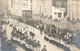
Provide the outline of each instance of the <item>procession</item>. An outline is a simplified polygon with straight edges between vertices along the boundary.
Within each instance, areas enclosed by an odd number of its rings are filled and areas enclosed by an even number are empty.
[[[0,51],[80,51],[80,11],[79,13],[80,9],[80,1],[78,0],[73,1],[75,0],[0,0]]]
[[[32,51],[41,51],[42,46],[41,45],[40,43],[42,43],[38,40],[37,40],[36,36],[35,38],[36,34],[35,30],[36,28],[39,32],[42,37],[43,35],[43,39],[50,43],[51,44],[55,45],[53,44],[57,45],[56,46],[61,48],[65,50],[66,48],[68,51],[71,49],[67,48],[74,45],[73,42],[74,44],[74,40],[76,36],[77,35],[73,34],[73,32],[67,29],[60,29],[59,27],[55,27],[55,25],[45,25],[45,28],[42,27],[44,27],[43,24],[37,24],[35,27],[35,23],[31,25],[26,23],[23,23],[11,18],[7,18],[9,19],[5,19],[1,20],[2,28],[1,28],[3,32],[5,32],[7,40],[11,45],[12,43],[12,41],[16,41],[21,44],[30,49],[28,50],[30,51],[34,50]],[[45,50],[47,51],[46,46],[46,44],[44,44]],[[38,36],[38,33],[37,34]]]

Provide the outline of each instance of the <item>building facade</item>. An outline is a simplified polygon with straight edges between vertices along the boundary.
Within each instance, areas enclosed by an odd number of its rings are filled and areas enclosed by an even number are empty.
[[[9,9],[11,11],[11,14],[13,14],[13,15],[21,16],[22,17],[23,16],[23,17],[33,17],[33,19],[42,20],[44,21],[45,18],[52,19],[52,20],[54,19],[54,13],[53,12],[59,13],[57,12],[57,10],[60,11],[62,16],[61,16],[61,19],[65,15],[63,13],[66,12],[66,7],[68,6],[66,4],[68,3],[66,1],[64,2],[63,0],[51,0],[49,1],[49,0],[9,0]],[[63,9],[60,8],[64,8],[64,11],[63,11]],[[57,10],[54,10],[56,8]],[[52,7],[54,6],[55,8]],[[58,16],[56,18],[58,18]],[[53,10],[54,10],[54,11]],[[63,14],[63,15],[62,15]]]
[[[32,8],[33,12],[33,17],[34,19],[42,17],[45,18],[43,17],[50,18],[52,15],[52,0],[33,0],[33,10]]]
[[[32,0],[9,0],[9,7],[8,7],[11,12],[11,14],[18,16],[30,16],[29,13],[32,14]]]
[[[65,8],[67,11],[67,0],[52,0],[52,5],[59,8]]]
[[[68,0],[68,4],[67,2],[68,6],[67,9],[68,13],[68,17],[70,17],[70,19],[76,21],[78,19],[80,19],[80,11],[79,13],[80,9],[80,0]]]
[[[65,12],[66,14],[65,9],[66,8],[58,8],[53,6],[52,9],[52,20],[59,20],[64,18],[65,16]]]
[[[8,9],[8,0],[0,0],[0,5],[1,7],[0,8],[6,10]]]
[[[64,18],[67,14],[67,0],[52,0],[52,20],[59,20]]]

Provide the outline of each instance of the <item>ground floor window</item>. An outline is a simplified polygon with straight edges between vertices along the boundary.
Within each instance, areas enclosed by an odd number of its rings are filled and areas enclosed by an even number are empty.
[[[58,17],[61,17],[63,15],[60,13],[58,13]]]
[[[54,14],[57,15],[56,11]]]
[[[22,16],[25,17],[32,17],[32,11],[30,10],[23,10],[22,12]]]

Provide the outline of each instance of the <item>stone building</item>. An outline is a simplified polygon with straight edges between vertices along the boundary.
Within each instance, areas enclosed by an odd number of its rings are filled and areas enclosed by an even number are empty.
[[[68,4],[67,2],[68,7],[67,8],[68,16],[71,20],[75,21],[79,19],[80,19],[80,0],[68,0]]]
[[[33,17],[34,19],[39,18],[40,20],[40,16],[41,17],[45,18],[43,17],[50,18],[52,15],[52,0],[33,0],[33,10],[32,8],[33,13]]]
[[[67,0],[52,0],[52,20],[59,20],[64,18],[65,16],[66,18],[67,12]],[[56,13],[56,14],[55,15],[55,13]],[[60,15],[60,16],[59,17],[59,15]]]
[[[52,9],[52,20],[59,20],[64,18],[65,16],[65,12],[66,14],[65,9],[66,8],[58,8],[53,6]]]
[[[61,8],[65,8],[67,11],[67,0],[52,0],[52,4],[53,6]]]
[[[9,7],[8,8],[11,12],[11,14],[18,16],[32,16],[28,14],[32,14],[32,0],[9,0]]]

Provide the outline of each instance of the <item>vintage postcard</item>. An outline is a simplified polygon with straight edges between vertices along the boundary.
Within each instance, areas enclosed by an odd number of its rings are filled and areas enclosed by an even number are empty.
[[[0,0],[0,51],[80,51],[80,0]]]

